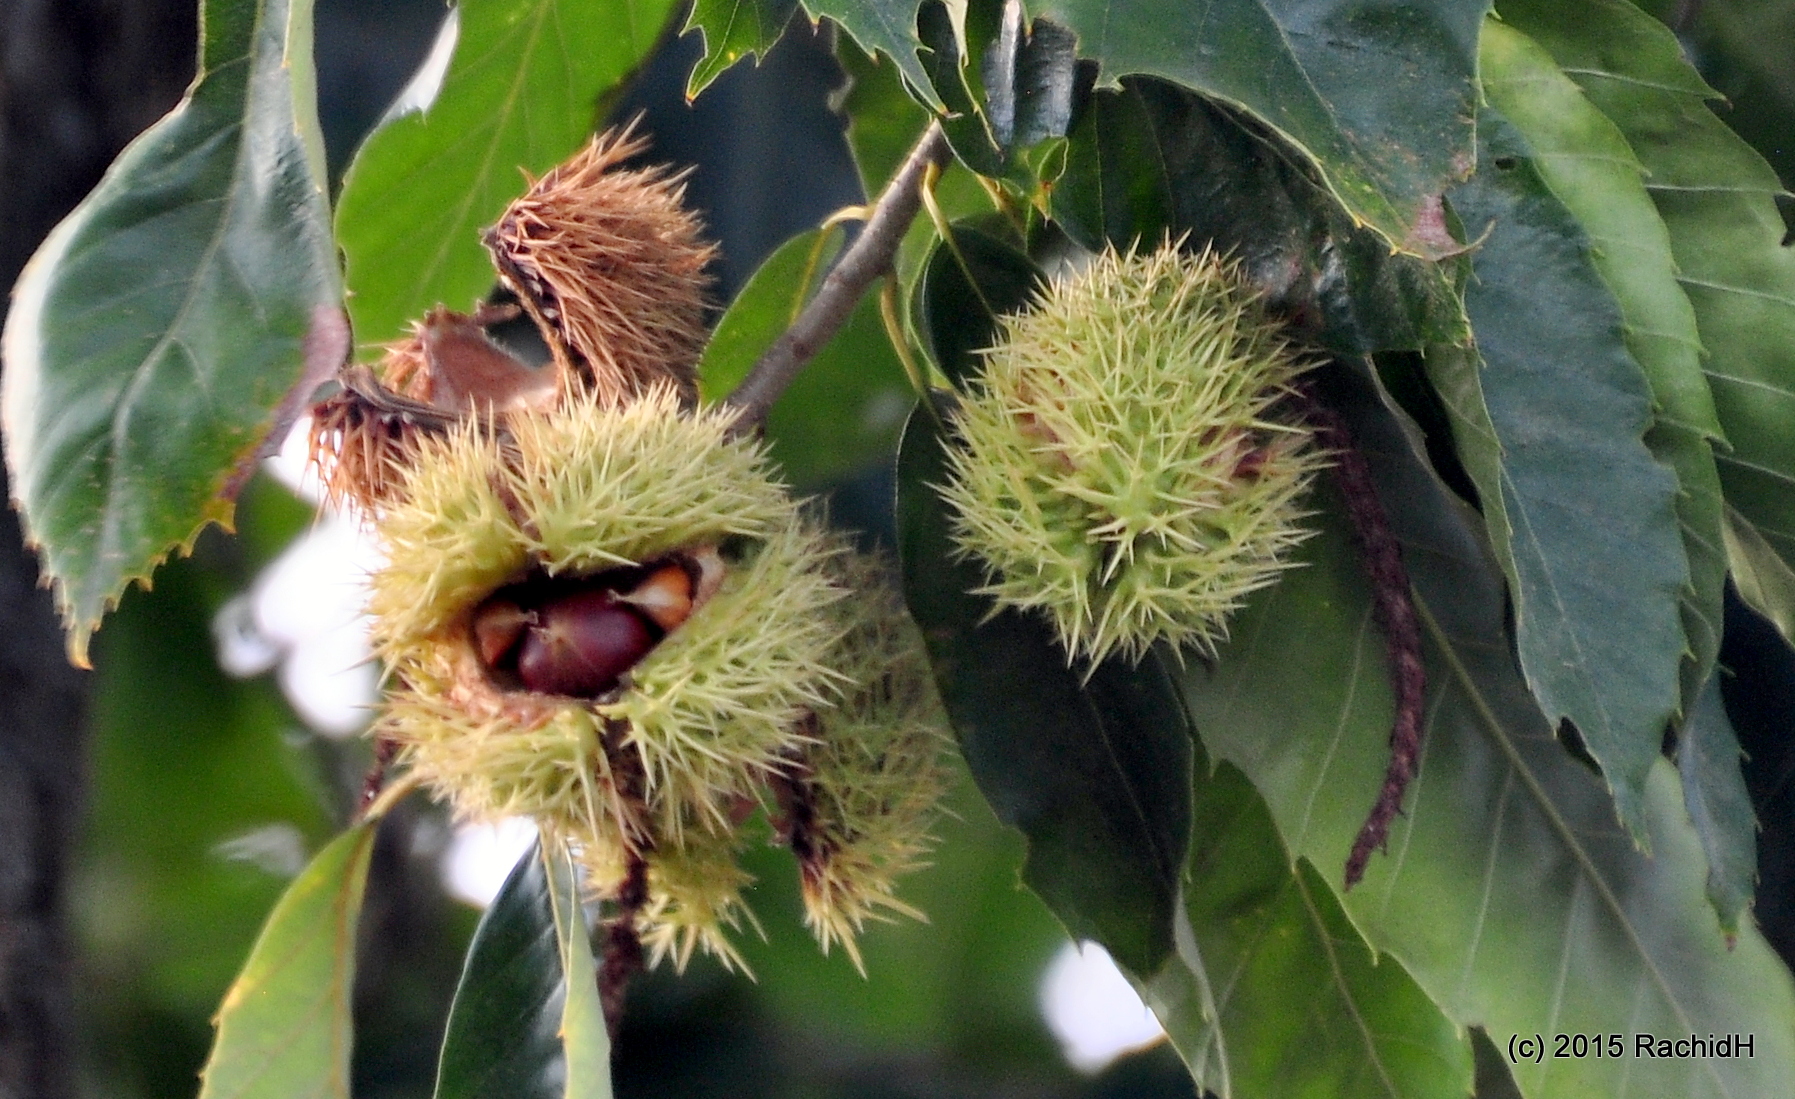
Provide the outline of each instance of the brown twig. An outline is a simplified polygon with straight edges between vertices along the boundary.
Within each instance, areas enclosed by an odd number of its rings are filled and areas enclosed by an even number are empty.
[[[1403,795],[1415,771],[1421,748],[1426,684],[1418,618],[1410,594],[1410,583],[1399,546],[1375,489],[1368,466],[1343,419],[1307,389],[1298,391],[1306,419],[1315,428],[1319,443],[1336,457],[1332,473],[1343,496],[1372,590],[1374,616],[1386,640],[1395,711],[1390,738],[1390,755],[1380,792],[1353,845],[1345,866],[1345,885],[1349,889],[1361,879],[1372,854],[1386,845],[1389,825],[1400,811]]]
[[[817,292],[786,331],[764,352],[751,371],[723,403],[741,413],[735,425],[738,433],[753,430],[800,371],[841,328],[869,286],[889,270],[898,245],[921,206],[921,184],[928,167],[945,163],[950,150],[939,124],[931,123],[877,200],[861,232],[830,271]]]
[[[612,898],[613,910],[604,923],[604,940],[597,978],[599,996],[609,1035],[614,1045],[620,1033],[629,984],[645,967],[645,956],[637,924],[649,900],[647,854],[653,849],[653,837],[647,830],[648,809],[644,801],[647,777],[638,748],[625,742],[626,723],[608,720],[600,749],[606,753],[620,799],[629,807],[626,819],[643,822],[643,834],[633,836],[629,824],[622,823],[625,837],[625,873]]]
[[[375,736],[373,747],[373,760],[365,777],[356,810],[358,817],[365,815],[384,789],[388,769],[398,750],[398,742],[386,736]]]
[[[648,899],[648,864],[642,855],[630,851],[627,857],[625,877],[615,896],[616,912],[605,924],[605,940],[598,975],[598,990],[609,1037],[614,1045],[620,1033],[628,988],[633,978],[645,968],[644,950],[635,924]]]

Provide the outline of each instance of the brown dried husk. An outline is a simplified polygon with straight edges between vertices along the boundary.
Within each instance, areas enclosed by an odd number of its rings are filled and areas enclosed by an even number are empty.
[[[313,406],[309,442],[309,459],[321,479],[327,503],[335,507],[349,503],[368,511],[392,499],[411,463],[419,432],[429,430],[404,414],[379,407],[362,394],[347,386]],[[421,403],[430,402],[430,380],[421,335],[417,333],[386,346],[379,376],[384,387],[399,396]]]
[[[660,166],[625,170],[617,165],[645,149],[647,142],[627,127],[598,135],[585,148],[532,184],[486,235],[485,242],[501,274],[548,337],[559,364],[607,405],[625,402],[659,383],[673,382],[688,406],[696,401],[696,365],[705,343],[707,268],[716,248],[703,240],[701,223],[684,205],[685,173]]]

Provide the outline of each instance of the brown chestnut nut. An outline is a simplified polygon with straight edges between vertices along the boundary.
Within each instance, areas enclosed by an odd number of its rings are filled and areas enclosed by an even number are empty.
[[[632,605],[658,625],[663,632],[670,631],[684,622],[693,611],[694,585],[687,568],[671,562],[655,570],[633,589],[617,596],[620,601]]]
[[[516,647],[527,625],[534,621],[535,616],[510,599],[495,596],[476,608],[471,621],[471,631],[476,652],[488,668],[498,668]]]
[[[526,627],[517,653],[517,675],[527,689],[538,692],[592,698],[615,686],[620,676],[645,656],[657,640],[648,622],[634,608],[618,602],[614,593],[601,589],[574,593],[546,603],[535,612],[535,621]]]

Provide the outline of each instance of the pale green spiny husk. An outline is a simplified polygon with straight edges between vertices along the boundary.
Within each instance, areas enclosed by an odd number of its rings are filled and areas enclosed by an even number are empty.
[[[742,890],[753,882],[752,876],[740,868],[737,858],[744,845],[736,832],[714,833],[695,825],[682,830],[680,842],[658,848],[648,856],[649,903],[637,920],[643,944],[648,948],[650,966],[671,958],[677,970],[682,972],[698,948],[718,959],[726,968],[752,972],[728,936],[729,931],[739,932],[745,923],[761,934],[760,925],[742,898]]]
[[[895,879],[923,866],[933,843],[930,835],[949,776],[943,758],[952,736],[935,688],[920,635],[906,613],[889,568],[880,560],[859,553],[838,558],[843,584],[855,593],[837,608],[844,630],[835,661],[854,683],[835,703],[816,711],[816,740],[803,748],[801,779],[812,795],[811,844],[815,857],[801,868],[806,921],[826,953],[836,940],[864,973],[856,937],[867,921],[901,914],[922,920],[922,913],[896,897]]]
[[[371,578],[372,638],[396,680],[378,731],[399,743],[410,766],[468,819],[524,813],[596,850],[652,836],[676,844],[687,820],[724,824],[730,808],[803,742],[795,725],[843,681],[829,660],[841,628],[829,608],[843,594],[826,571],[832,545],[773,476],[761,446],[727,437],[727,415],[681,413],[674,395],[661,390],[620,408],[577,397],[552,415],[513,418],[503,439],[471,423],[422,448],[400,499],[379,518],[389,564]],[[614,701],[592,702],[497,689],[486,681],[467,641],[468,612],[490,593],[538,567],[574,577],[688,548],[722,548],[726,571],[720,589],[633,668]],[[607,727],[640,752],[645,789],[625,797],[614,782],[600,741]]]
[[[778,530],[744,560],[732,566],[719,592],[632,671],[633,687],[614,702],[594,705],[598,714],[629,722],[627,742],[640,748],[660,835],[676,838],[686,826],[685,807],[712,827],[727,827],[730,808],[737,797],[752,797],[761,782],[804,742],[798,727],[806,711],[827,703],[845,682],[833,649],[841,628],[835,616],[819,612],[842,596],[824,568],[833,550],[825,536],[806,521],[798,520]]]
[[[955,542],[987,569],[985,593],[1004,605],[1046,614],[1069,656],[1096,663],[1117,651],[1134,660],[1159,640],[1209,654],[1226,635],[1228,617],[1249,594],[1276,581],[1294,546],[1307,536],[1300,497],[1325,459],[1310,446],[1310,433],[1277,409],[1306,365],[1232,264],[1208,252],[1192,257],[1170,246],[1142,254],[1103,253],[1079,274],[1056,282],[1025,312],[1004,318],[998,346],[986,353],[981,381],[962,405],[956,428],[964,444],[951,452],[949,483],[939,488],[953,512]]]
[[[379,517],[377,532],[388,551],[388,565],[375,579],[370,602],[378,645],[401,644],[427,635],[534,563],[553,573],[581,574],[650,559],[672,549],[718,542],[732,535],[763,540],[795,522],[798,506],[773,474],[762,447],[727,437],[730,416],[714,413],[681,416],[674,392],[663,387],[620,407],[602,407],[591,397],[574,397],[552,415],[509,417],[509,442],[501,441],[471,417],[444,438],[425,440],[401,490],[401,500]]]

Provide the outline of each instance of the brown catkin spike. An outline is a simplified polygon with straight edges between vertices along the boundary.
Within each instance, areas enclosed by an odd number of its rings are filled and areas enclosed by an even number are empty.
[[[485,242],[502,276],[549,338],[558,362],[597,396],[601,404],[618,404],[659,383],[674,382],[687,405],[696,401],[695,367],[704,345],[709,263],[716,249],[702,238],[701,223],[684,205],[685,174],[660,166],[630,170],[618,166],[647,147],[646,139],[634,135],[632,125],[596,136],[584,149],[534,182],[485,235]]]
[[[1297,389],[1298,400],[1320,443],[1335,455],[1333,474],[1343,497],[1372,590],[1374,618],[1385,636],[1394,702],[1389,759],[1380,792],[1353,845],[1343,872],[1348,890],[1362,878],[1373,853],[1386,847],[1389,826],[1401,809],[1403,796],[1418,767],[1423,734],[1426,685],[1420,630],[1401,550],[1373,484],[1369,467],[1356,446],[1344,419],[1318,399],[1310,386]]]

